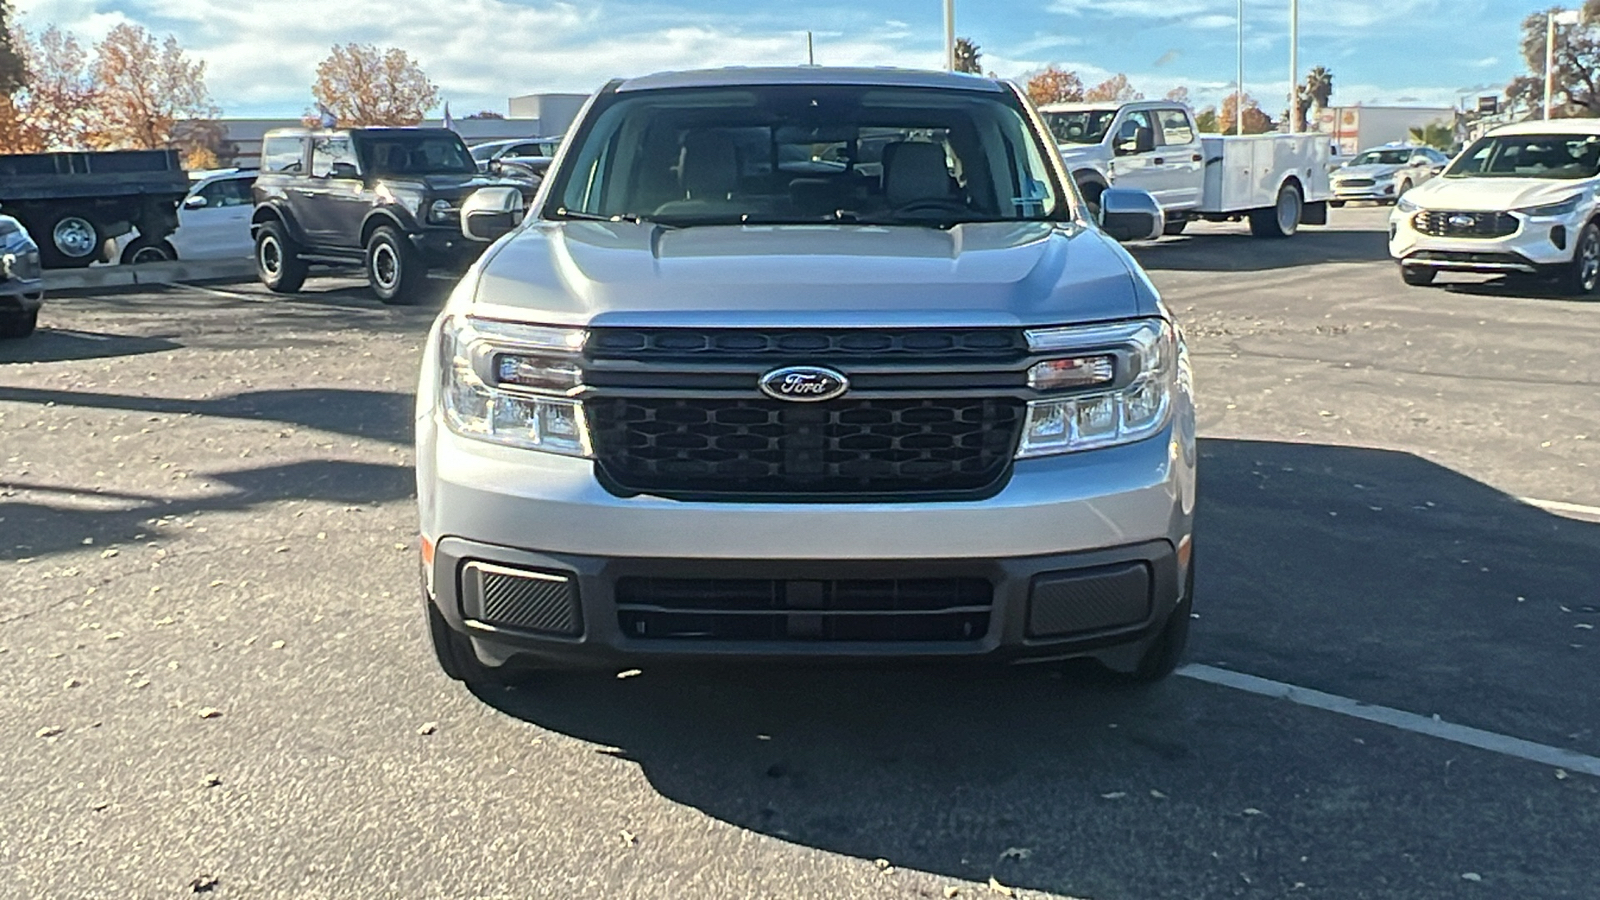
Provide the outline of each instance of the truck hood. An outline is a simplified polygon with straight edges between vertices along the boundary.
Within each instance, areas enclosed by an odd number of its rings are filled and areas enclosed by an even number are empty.
[[[1156,314],[1158,297],[1125,251],[1101,232],[1076,226],[1045,223],[988,223],[961,225],[948,229],[866,226],[700,226],[678,229],[614,222],[538,222],[507,237],[479,263],[473,314],[558,325],[779,327],[836,326],[1010,326],[1087,322]]]
[[[394,187],[406,186],[425,188],[431,196],[453,198],[463,196],[483,187],[526,187],[525,183],[480,173],[471,173],[403,176],[382,176],[380,180]]]
[[[1553,203],[1592,189],[1596,181],[1527,178],[1476,177],[1445,177],[1433,179],[1406,194],[1406,199],[1425,208],[1444,210],[1483,211],[1505,211]]]

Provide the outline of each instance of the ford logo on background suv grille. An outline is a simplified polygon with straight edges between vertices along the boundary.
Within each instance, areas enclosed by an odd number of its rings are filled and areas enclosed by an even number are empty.
[[[791,366],[771,371],[762,376],[759,382],[760,390],[768,396],[781,400],[805,402],[815,402],[833,399],[843,395],[849,388],[848,379],[841,373],[828,368],[809,366]]]
[[[1477,223],[1477,218],[1473,215],[1458,213],[1449,217],[1447,221],[1450,227],[1460,229],[1464,229],[1476,227]]]

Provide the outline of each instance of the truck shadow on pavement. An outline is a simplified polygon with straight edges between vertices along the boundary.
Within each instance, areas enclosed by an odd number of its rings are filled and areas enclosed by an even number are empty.
[[[1590,836],[1600,830],[1595,786],[1580,778],[1559,781],[1539,766],[1176,677],[1150,690],[1117,689],[1053,669],[753,667],[681,670],[647,667],[640,675],[546,675],[519,689],[483,689],[479,698],[511,716],[602,746],[598,751],[636,764],[660,795],[724,822],[799,845],[855,858],[895,896],[942,896],[937,882],[897,887],[872,861],[940,876],[1079,895],[1126,898],[1314,895],[1440,898],[1459,896],[1463,872],[1483,873],[1503,896],[1579,896],[1592,884]],[[1592,753],[1600,752],[1600,702],[1591,686],[1600,637],[1575,625],[1600,623],[1600,525],[1548,513],[1409,453],[1305,444],[1204,440],[1198,544],[1198,618],[1190,659]],[[675,845],[623,814],[617,821],[643,844]]]
[[[409,444],[413,435],[414,395],[407,393],[352,389],[306,388],[252,391],[216,398],[195,399],[151,397],[109,393],[0,386],[0,402],[82,407],[168,415],[186,415],[277,422],[399,444]]]
[[[28,339],[0,341],[0,364],[91,360],[176,350],[183,345],[165,336],[138,336],[48,328],[43,326]]]
[[[150,520],[168,517],[183,518],[199,513],[239,510],[292,500],[374,505],[414,495],[414,470],[409,466],[328,460],[316,460],[198,475],[195,481],[219,482],[223,489],[178,499],[154,495],[32,484],[0,483],[0,525],[6,537],[0,545],[0,560],[29,559],[84,549],[86,538],[96,547],[152,541],[167,545],[184,534],[183,529],[155,529]]]
[[[1326,230],[1309,228],[1284,241],[1255,238],[1247,232],[1222,234],[1204,233],[1129,245],[1127,249],[1146,270],[1216,271],[1221,272],[1260,271],[1345,262],[1349,263],[1387,261],[1389,257],[1384,233],[1372,231]]]

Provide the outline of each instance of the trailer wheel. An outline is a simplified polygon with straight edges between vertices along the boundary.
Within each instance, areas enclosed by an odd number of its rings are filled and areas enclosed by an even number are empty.
[[[280,221],[270,220],[258,225],[255,255],[259,280],[270,290],[276,293],[293,293],[301,288],[307,275],[309,265],[298,256],[299,247],[288,235],[285,227]]]
[[[133,265],[177,260],[178,256],[174,247],[167,240],[157,240],[141,237],[128,244],[121,253],[120,262],[124,265]]]
[[[1298,187],[1293,184],[1286,184],[1280,189],[1275,206],[1268,208],[1249,211],[1249,219],[1252,234],[1257,237],[1268,238],[1286,238],[1296,234],[1303,210],[1303,201]]]
[[[99,258],[105,240],[95,222],[80,210],[71,209],[58,213],[48,219],[49,225],[39,242],[42,260],[44,266],[55,268],[86,267]]]

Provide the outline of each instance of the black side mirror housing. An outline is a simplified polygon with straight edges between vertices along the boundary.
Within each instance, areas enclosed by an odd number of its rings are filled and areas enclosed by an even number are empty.
[[[518,189],[509,187],[486,187],[476,191],[465,200],[461,208],[461,229],[464,236],[472,241],[491,242],[510,232],[522,222],[525,214],[523,195]]]
[[[356,179],[360,178],[359,170],[356,165],[346,162],[334,162],[330,168],[329,177],[335,179]]]
[[[1151,194],[1142,190],[1119,188],[1109,188],[1101,193],[1101,229],[1119,242],[1151,240],[1161,237],[1166,220],[1159,204]]]

